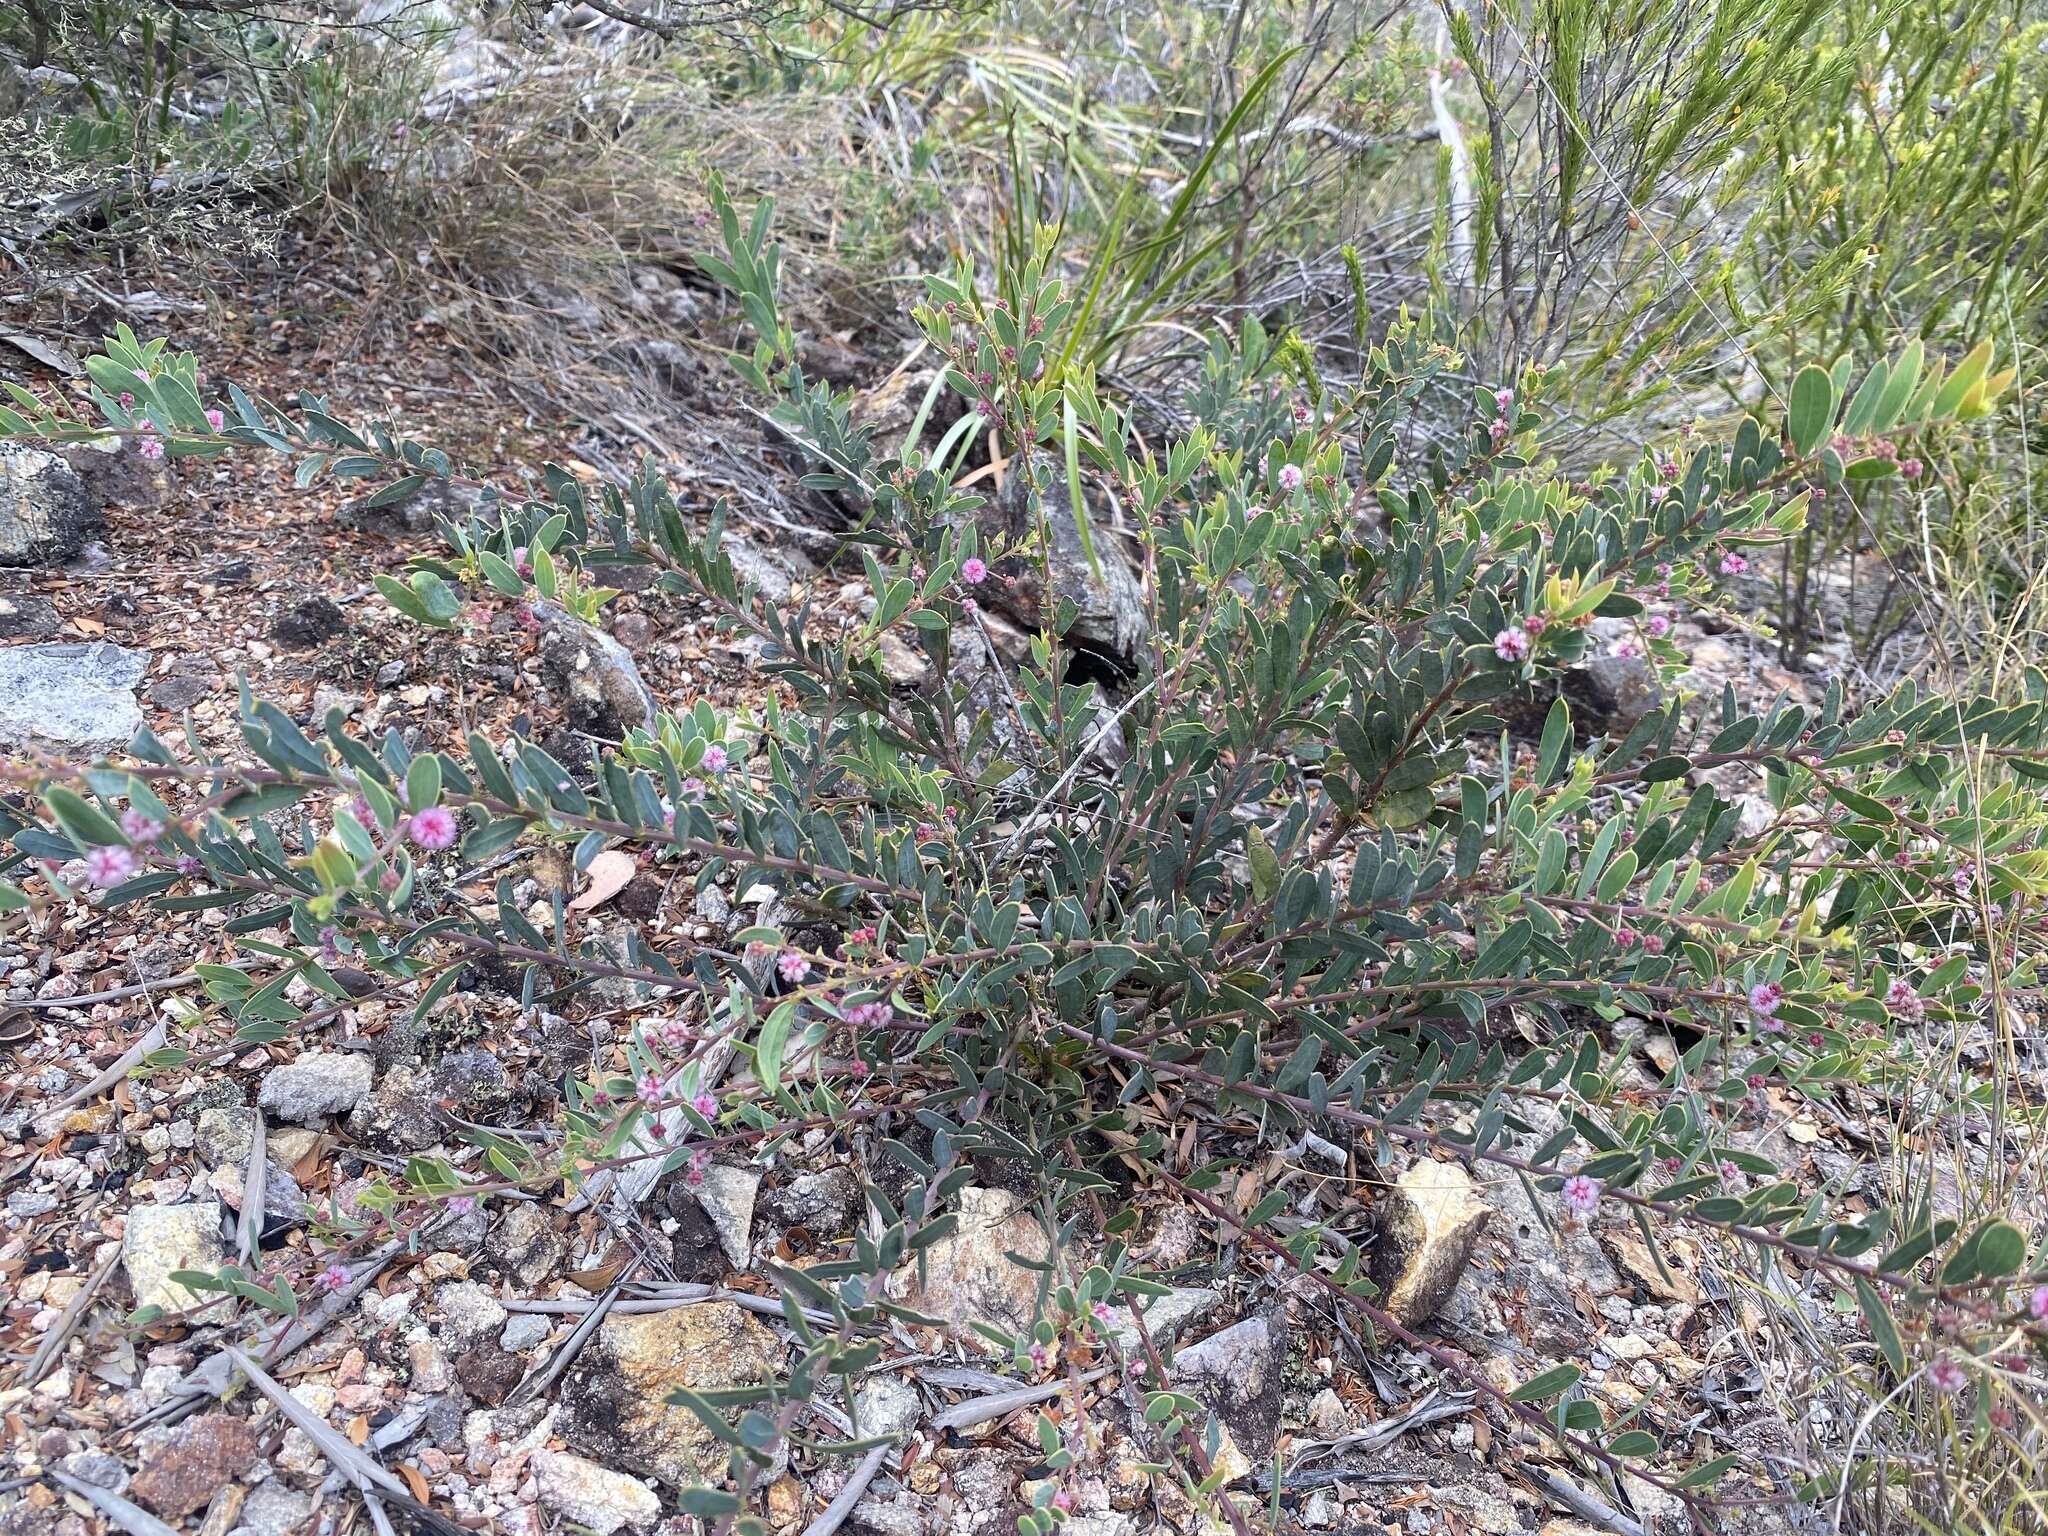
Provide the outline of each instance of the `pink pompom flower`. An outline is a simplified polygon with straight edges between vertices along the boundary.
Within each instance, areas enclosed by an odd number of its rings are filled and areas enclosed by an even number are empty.
[[[691,1108],[708,1121],[717,1114],[718,1107],[716,1098],[707,1091],[700,1091],[691,1101]]]
[[[2034,1287],[2029,1299],[2028,1312],[2030,1317],[2037,1320],[2048,1320],[2048,1283]]]
[[[726,770],[729,760],[726,749],[719,745],[713,744],[707,748],[702,759],[702,766],[705,772],[716,775],[721,774]]]
[[[1604,1187],[1602,1181],[1583,1174],[1575,1174],[1565,1180],[1560,1191],[1563,1199],[1568,1208],[1581,1214],[1589,1214],[1598,1207]]]
[[[1493,648],[1497,656],[1504,662],[1515,664],[1526,660],[1531,653],[1531,643],[1529,635],[1523,627],[1511,625],[1495,635],[1493,642]]]
[[[785,982],[793,985],[802,982],[809,973],[810,967],[809,962],[805,956],[794,950],[785,950],[776,961],[777,972]]]
[[[1927,1374],[1930,1384],[1945,1394],[1953,1394],[1959,1392],[1967,1385],[1968,1377],[1960,1363],[1950,1356],[1945,1355],[1935,1360],[1929,1367]]]
[[[1749,568],[1749,562],[1741,553],[1731,550],[1723,555],[1719,567],[1722,574],[1728,576],[1736,576],[1745,573]]]
[[[1290,494],[1299,490],[1303,482],[1303,473],[1297,465],[1287,464],[1280,468],[1278,476],[1279,484],[1284,491]]]
[[[132,843],[147,846],[155,843],[162,836],[164,829],[162,822],[131,806],[120,814],[120,827]]]
[[[350,1278],[347,1270],[340,1262],[332,1262],[324,1269],[319,1277],[319,1284],[330,1293],[338,1293],[346,1289]]]
[[[161,460],[165,455],[165,448],[163,442],[152,434],[141,438],[138,444],[138,452],[143,459],[152,461]]]
[[[210,428],[217,432],[224,427],[224,413],[216,408],[208,408],[205,412],[205,418]]]
[[[442,806],[429,806],[413,814],[408,821],[409,836],[416,845],[430,851],[444,850],[454,845],[458,835],[458,822],[453,812]]]
[[[1910,1021],[1918,1021],[1925,1017],[1926,1003],[1909,981],[1902,977],[1893,979],[1887,989],[1885,997],[1887,1008],[1894,1017]]]
[[[133,877],[140,869],[140,861],[132,849],[119,845],[100,845],[89,850],[85,857],[86,876],[94,885],[111,888]]]
[[[1770,1019],[1776,1012],[1784,996],[1784,988],[1776,982],[1762,982],[1749,988],[1748,999],[1750,1010],[1761,1020]]]
[[[961,574],[963,580],[970,585],[980,585],[986,578],[989,572],[985,562],[976,557],[970,557],[962,563]]]

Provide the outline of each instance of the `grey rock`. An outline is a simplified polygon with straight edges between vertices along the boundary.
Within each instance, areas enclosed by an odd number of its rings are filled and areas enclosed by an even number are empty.
[[[77,1479],[97,1487],[121,1492],[128,1480],[128,1473],[120,1459],[104,1451],[92,1449],[75,1451],[64,1457],[60,1464],[64,1470]]]
[[[902,1489],[892,1498],[886,1499],[872,1494],[862,1499],[852,1511],[851,1525],[874,1536],[926,1536],[931,1528],[921,1501],[907,1489]]]
[[[721,541],[720,550],[731,562],[742,586],[754,586],[769,602],[780,603],[790,598],[796,576],[810,574],[810,563],[800,552],[784,549],[766,550],[747,539],[729,535]]]
[[[332,599],[323,594],[317,593],[307,597],[278,616],[272,626],[272,637],[285,645],[304,648],[318,645],[347,632],[349,625],[346,615]]]
[[[218,1201],[209,1200],[187,1204],[137,1206],[128,1211],[120,1258],[137,1307],[156,1305],[170,1311],[180,1311],[204,1301],[169,1279],[179,1270],[217,1270],[223,1262],[222,1209]]]
[[[1168,1295],[1151,1299],[1142,1309],[1145,1333],[1155,1345],[1172,1343],[1189,1327],[1206,1317],[1222,1303],[1222,1293],[1209,1288],[1186,1287],[1175,1289]],[[1127,1351],[1141,1348],[1143,1342],[1125,1307],[1114,1306],[1108,1331],[1111,1339]]]
[[[427,1405],[427,1415],[420,1432],[424,1441],[443,1448],[460,1447],[463,1437],[463,1421],[467,1406],[460,1394],[446,1393],[429,1398]]]
[[[714,884],[707,884],[697,893],[693,906],[693,913],[698,919],[714,928],[721,936],[729,931],[734,921],[734,913],[729,900],[721,889]]]
[[[796,1176],[761,1197],[757,1207],[762,1218],[784,1228],[802,1225],[837,1231],[837,1224],[853,1209],[860,1197],[859,1183],[850,1169],[840,1166]]]
[[[611,634],[631,652],[636,654],[643,653],[652,642],[655,633],[652,621],[644,614],[635,611],[618,614],[611,622]]]
[[[1172,1380],[1209,1404],[1227,1429],[1241,1454],[1254,1464],[1269,1460],[1278,1434],[1284,1371],[1289,1343],[1285,1314],[1277,1311],[1244,1320],[1179,1351],[1171,1364]]]
[[[259,1106],[278,1118],[295,1124],[312,1125],[331,1115],[348,1113],[369,1094],[375,1069],[369,1056],[355,1052],[309,1052],[294,1062],[275,1067],[266,1074],[259,1093]]]
[[[657,704],[625,647],[611,636],[571,616],[557,605],[538,601],[531,606],[542,626],[539,657],[543,676],[562,699],[568,722],[573,729],[608,740],[619,740],[631,728],[652,726]]]
[[[181,671],[159,679],[150,685],[147,694],[149,701],[158,708],[170,711],[181,711],[190,707],[214,692],[219,685],[219,678],[190,671]]]
[[[1150,627],[1143,591],[1103,508],[1089,509],[1100,575],[1089,564],[1072,511],[1070,490],[1062,470],[1043,472],[1042,513],[1051,541],[1047,563],[1053,584],[1048,598],[1036,551],[1038,519],[1030,504],[1030,487],[1024,475],[1011,476],[1002,493],[975,512],[985,542],[996,539],[1017,552],[993,563],[995,578],[983,586],[983,602],[1032,631],[1051,616],[1060,599],[1070,599],[1079,611],[1074,623],[1062,637],[1069,645],[1095,652],[1130,670],[1135,666],[1139,647]]]
[[[515,1313],[508,1320],[499,1338],[500,1347],[511,1353],[520,1353],[536,1347],[546,1341],[552,1333],[552,1325],[546,1316],[532,1313]]]
[[[163,982],[182,969],[184,957],[180,950],[168,942],[160,940],[142,945],[130,953],[127,963],[127,974],[132,981],[147,983]]]
[[[1308,1405],[1307,1424],[1320,1437],[1330,1440],[1338,1439],[1350,1429],[1350,1416],[1341,1398],[1334,1389],[1326,1387],[1316,1393]]]
[[[77,555],[88,540],[104,532],[104,518],[81,476],[60,455],[20,444],[0,443],[0,566],[54,565]]]
[[[293,1175],[273,1159],[266,1159],[265,1171],[264,1220],[261,1236],[267,1240],[304,1223],[306,1202],[304,1191]]]
[[[485,1251],[503,1274],[522,1290],[530,1291],[554,1271],[566,1252],[566,1242],[550,1220],[546,1206],[534,1201],[507,1202],[485,1241]]]
[[[300,1493],[273,1476],[252,1490],[242,1508],[238,1530],[249,1536],[294,1536],[313,1512],[313,1499],[308,1495]]]
[[[1575,730],[1581,734],[1623,735],[1664,699],[1654,671],[1645,659],[1637,656],[1603,655],[1594,657],[1565,672],[1562,684],[1564,695],[1571,708]]]
[[[914,1385],[900,1376],[892,1374],[878,1374],[867,1379],[859,1389],[856,1398],[860,1432],[864,1436],[901,1434],[916,1426],[924,1414],[923,1403]]]
[[[188,1106],[197,1112],[216,1107],[247,1107],[249,1097],[241,1084],[229,1078],[217,1077],[202,1084],[192,1095]],[[137,980],[150,979],[161,979],[138,976]]]
[[[434,1090],[439,1097],[451,1101],[467,1116],[503,1108],[513,1097],[513,1081],[497,1056],[483,1047],[471,1047],[447,1053],[437,1065],[433,1074]]]
[[[52,638],[61,630],[62,620],[53,602],[49,598],[34,594],[0,594],[0,640],[39,640]]]
[[[884,632],[879,641],[879,663],[884,676],[895,686],[917,688],[927,682],[931,674],[931,663],[919,650],[892,630]]]
[[[86,499],[93,509],[93,524],[88,539],[103,537],[104,529],[98,510],[109,505],[160,505],[164,492],[155,467],[141,456],[132,443],[112,434],[78,443],[60,445],[54,450],[83,483]]]
[[[131,741],[144,722],[133,692],[147,669],[148,653],[103,642],[20,646],[0,651],[0,748],[37,749],[65,755],[94,755],[119,750]]]
[[[472,1254],[481,1249],[488,1234],[489,1222],[483,1203],[479,1202],[462,1211],[445,1211],[433,1231],[434,1246],[441,1251],[462,1254]]]
[[[60,1202],[55,1192],[35,1190],[22,1190],[11,1193],[7,1198],[6,1207],[9,1215],[19,1220],[31,1220],[55,1210]]]
[[[1115,1512],[1105,1512],[1093,1514],[1073,1516],[1062,1522],[1059,1528],[1063,1536],[1132,1536],[1137,1529],[1135,1521],[1131,1516]]]
[[[336,522],[343,527],[390,536],[431,532],[437,518],[461,523],[478,513],[486,511],[492,498],[481,488],[456,486],[447,482],[431,480],[405,499],[379,506],[370,505],[375,493],[346,504],[335,513]]]
[[[886,452],[895,452],[929,396],[931,404],[919,438],[927,451],[963,413],[966,404],[954,391],[941,385],[933,396],[934,383],[941,378],[941,370],[930,368],[905,368],[892,373],[876,387],[858,392],[853,407],[855,422],[871,429]]]
[[[1010,1253],[1038,1263],[1049,1259],[1049,1245],[1041,1224],[1006,1191],[967,1185],[955,1195],[958,1227],[888,1277],[890,1298],[915,1311],[945,1320],[957,1338],[990,1347],[971,1325],[977,1322],[1015,1333],[1030,1327],[1038,1310],[1039,1274],[1012,1261]]]
[[[439,1312],[437,1332],[442,1346],[451,1354],[458,1354],[492,1338],[504,1328],[508,1315],[502,1304],[482,1286],[471,1280],[440,1285],[434,1294]]]
[[[653,1524],[661,1515],[661,1500],[647,1482],[573,1454],[542,1450],[535,1451],[530,1461],[541,1507],[564,1520],[606,1536],[625,1528],[637,1528]]]
[[[691,1189],[697,1203],[712,1223],[722,1252],[734,1269],[745,1269],[751,1259],[753,1218],[757,1193],[762,1179],[762,1171],[754,1167],[713,1164],[704,1169],[702,1182]]]
[[[1496,1211],[1479,1239],[1488,1263],[1470,1269],[1439,1311],[1435,1325],[1481,1359],[1493,1355],[1527,1364],[1574,1357],[1600,1327],[1587,1302],[1623,1290],[1626,1286],[1593,1233],[1580,1223],[1560,1227],[1531,1201],[1519,1180],[1502,1180],[1489,1185],[1488,1196]],[[1547,1113],[1532,1121],[1539,1136],[1563,1122]],[[1513,1297],[1512,1314],[1498,1300]]]
[[[195,1130],[195,1149],[202,1160],[210,1167],[244,1166],[253,1151],[256,1113],[246,1108],[215,1106],[200,1111]]]
[[[353,1109],[349,1122],[349,1135],[364,1145],[380,1151],[403,1153],[422,1151],[441,1140],[445,1128],[435,1100],[431,1074],[402,1065],[389,1067],[378,1081],[374,1092]]]

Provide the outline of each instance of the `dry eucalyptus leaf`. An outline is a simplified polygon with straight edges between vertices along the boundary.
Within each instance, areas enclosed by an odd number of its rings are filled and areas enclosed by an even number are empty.
[[[568,903],[570,910],[590,911],[608,901],[628,884],[636,871],[637,865],[632,855],[619,850],[607,850],[597,854],[592,860],[587,871],[589,883],[586,889]]]

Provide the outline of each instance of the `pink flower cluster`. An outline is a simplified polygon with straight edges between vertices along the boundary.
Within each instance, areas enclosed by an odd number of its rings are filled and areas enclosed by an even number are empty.
[[[457,819],[452,811],[442,806],[429,806],[413,814],[408,821],[408,835],[415,844],[425,850],[438,851],[452,847],[457,840],[459,829]]]
[[[1771,1032],[1782,1031],[1785,1027],[1784,1022],[1775,1016],[1784,996],[1784,990],[1781,984],[1773,981],[1759,983],[1751,987],[1748,994],[1749,1007],[1760,1028]]]
[[[162,837],[164,830],[163,823],[137,808],[131,807],[121,812],[120,825],[124,834],[131,842],[146,847],[155,843]]]
[[[847,1022],[857,1027],[885,1027],[893,1021],[893,1009],[889,1004],[879,1001],[871,1001],[853,1005],[844,1011]]]
[[[84,859],[87,878],[96,886],[107,888],[116,886],[133,877],[140,870],[140,860],[134,851],[123,845],[113,844],[94,847],[87,852]]]
[[[1596,1209],[1600,1201],[1604,1187],[1603,1182],[1584,1174],[1575,1174],[1565,1180],[1560,1192],[1566,1206],[1577,1213],[1588,1214]]]
[[[810,967],[808,959],[798,951],[791,949],[782,952],[776,962],[776,970],[785,982],[792,985],[801,983],[809,973]]]
[[[1531,652],[1531,642],[1529,634],[1523,627],[1512,625],[1497,633],[1493,641],[1493,650],[1502,661],[1512,664],[1517,664],[1527,659]]]
[[[1926,1013],[1926,1002],[1905,978],[1895,978],[1888,986],[1885,999],[1889,1011],[1893,1017],[1908,1022],[1918,1022],[1924,1020]]]
[[[1958,1393],[1967,1385],[1968,1377],[1962,1365],[1951,1356],[1943,1355],[1928,1366],[1928,1380],[1937,1390],[1946,1394]]]
[[[663,1044],[672,1050],[680,1050],[691,1042],[693,1032],[687,1021],[679,1016],[673,1016],[659,1024],[659,1032]]]

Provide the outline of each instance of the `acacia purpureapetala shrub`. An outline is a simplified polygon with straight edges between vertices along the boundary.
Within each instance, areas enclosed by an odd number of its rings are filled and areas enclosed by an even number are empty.
[[[1087,1194],[1112,1192],[1131,1167],[1588,1464],[1628,1469],[1691,1502],[1779,1495],[1700,1438],[1602,1414],[1566,1362],[1504,1390],[1382,1309],[1356,1244],[1270,1195],[1246,1212],[1228,1194],[1260,1149],[1313,1128],[1384,1164],[1399,1147],[1525,1179],[1565,1221],[1625,1208],[1649,1236],[1682,1225],[1823,1286],[1868,1330],[1873,1394],[1967,1392],[1995,1407],[2048,1315],[2043,1255],[2016,1224],[1838,1201],[1732,1141],[1771,1090],[1822,1098],[1846,1083],[1908,1094],[1927,1022],[2003,1013],[2037,981],[2048,679],[2030,673],[2021,698],[1946,698],[1906,689],[1856,706],[1672,697],[1617,739],[1580,740],[1559,701],[1532,746],[1509,741],[1504,705],[1592,652],[1604,618],[1674,681],[1671,604],[1714,604],[1716,579],[1799,531],[1808,488],[1887,472],[1985,407],[2000,385],[1981,349],[1947,370],[1914,346],[1851,390],[1848,370],[1801,372],[1779,424],[1568,486],[1517,455],[1542,413],[1540,375],[1490,388],[1463,457],[1416,473],[1395,455],[1403,411],[1459,361],[1411,324],[1397,325],[1342,394],[1324,391],[1298,345],[1247,326],[1213,342],[1187,400],[1196,425],[1152,450],[1063,347],[1075,307],[1038,256],[982,288],[964,271],[930,281],[918,318],[972,409],[933,460],[891,458],[794,364],[765,205],[746,223],[723,201],[726,251],[703,265],[738,295],[760,339],[736,364],[814,458],[810,481],[862,509],[846,548],[867,573],[863,617],[834,629],[763,599],[653,472],[595,491],[553,466],[532,495],[491,489],[383,594],[410,620],[445,627],[539,596],[591,617],[625,565],[757,638],[779,690],[755,712],[681,706],[577,763],[475,734],[455,753],[357,739],[335,713],[314,736],[243,688],[241,757],[139,736],[125,761],[12,766],[0,909],[67,899],[234,911],[229,930],[290,935],[252,945],[252,969],[204,968],[210,1003],[148,1067],[191,1070],[328,1019],[351,999],[332,971],[343,958],[426,1013],[479,957],[546,971],[641,982],[670,1010],[632,1040],[628,1074],[569,1081],[563,1138],[545,1147],[479,1130],[487,1178],[423,1156],[321,1227],[333,1259],[318,1275],[193,1277],[276,1310],[298,1306],[294,1286],[346,1286],[355,1249],[499,1187],[567,1180],[593,1194],[627,1167],[698,1179],[714,1151],[763,1152],[815,1125],[916,1118],[930,1147],[886,1143],[913,1175],[834,1262],[774,1271],[802,1352],[785,1381],[692,1403],[731,1445],[731,1486],[689,1491],[684,1507],[731,1526],[809,1397],[876,1358],[875,1326],[905,1311],[880,1281],[951,1231],[971,1158],[1015,1158],[1046,1188],[1055,1244],[1033,1330],[999,1342],[1033,1372],[1160,1290],[1130,1258],[1126,1209],[1082,1263],[1075,1231]],[[91,362],[86,415],[14,390],[0,433],[44,442],[119,433],[153,456],[266,450],[400,498],[458,467],[387,423],[348,425],[322,400],[262,403],[230,385],[211,407],[194,358],[121,332]],[[583,865],[617,847],[772,900],[731,944],[572,943],[564,914],[436,902],[419,876],[550,843]],[[1066,515],[1092,564],[1134,548],[1146,623],[1112,696],[1067,673],[1072,578],[1051,570],[1051,522]],[[1000,431],[1034,512],[1022,539],[992,539],[942,462],[963,433]],[[1145,1406],[1173,1476],[1210,1494],[1217,1425],[1167,1384],[1151,1346]],[[1177,1173],[1160,1130],[1127,1106],[1157,1090],[1202,1101],[1239,1152]],[[1620,1093],[1603,1030],[1630,1015],[1690,1040],[1652,1099]],[[993,662],[981,601],[1019,577],[1058,595],[1014,669]],[[893,687],[880,659],[884,637],[923,654],[932,683]],[[1051,1417],[1040,1428],[1055,1475],[1077,1455]],[[1755,774],[1753,804],[1720,787],[1726,769]],[[1489,1026],[1513,1009],[1542,1040]],[[1050,1484],[1027,1527],[1056,1524]]]

